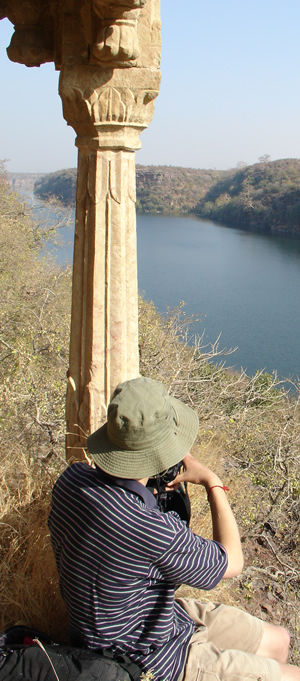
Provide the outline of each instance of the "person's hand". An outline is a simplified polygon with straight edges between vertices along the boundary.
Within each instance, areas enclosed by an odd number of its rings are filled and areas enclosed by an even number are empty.
[[[207,492],[213,485],[223,485],[219,477],[208,468],[203,465],[199,462],[188,452],[183,459],[184,471],[178,474],[177,475],[174,480],[167,484],[166,489],[169,490],[177,490],[181,482],[189,482],[194,484],[203,485],[206,489]]]
[[[176,490],[181,482],[189,482],[204,486],[208,495],[212,519],[213,540],[218,542],[224,546],[227,552],[228,562],[227,568],[222,578],[229,578],[239,575],[243,567],[243,556],[238,527],[231,509],[225,494],[225,489],[222,482],[219,477],[208,468],[204,466],[199,462],[188,452],[183,459],[184,471],[178,474],[173,481],[165,487],[170,490]]]

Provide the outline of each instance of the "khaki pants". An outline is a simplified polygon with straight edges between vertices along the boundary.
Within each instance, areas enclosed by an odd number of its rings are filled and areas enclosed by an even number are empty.
[[[280,681],[281,677],[279,664],[275,661],[255,655],[259,647],[263,633],[263,622],[257,618],[234,607],[211,603],[202,603],[193,599],[178,598],[177,601],[181,606],[194,621],[196,625],[196,629],[191,639],[185,668],[181,677],[182,681],[244,681],[248,679],[252,681]]]

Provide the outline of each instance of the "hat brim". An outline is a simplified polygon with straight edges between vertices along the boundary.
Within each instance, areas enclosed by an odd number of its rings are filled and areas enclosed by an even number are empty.
[[[184,457],[191,447],[197,435],[199,424],[197,415],[191,408],[176,398],[169,397],[176,414],[177,425],[176,430],[172,430],[165,441],[158,440],[155,446],[151,446],[151,453],[146,450],[130,450],[116,448],[110,440],[108,436],[106,423],[88,437],[87,442],[88,450],[94,461],[103,471],[113,476],[129,479],[140,479],[157,475],[176,464]]]

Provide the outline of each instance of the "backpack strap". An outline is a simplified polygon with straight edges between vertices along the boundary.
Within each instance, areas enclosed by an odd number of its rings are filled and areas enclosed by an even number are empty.
[[[133,681],[139,681],[141,676],[142,671],[140,667],[131,660],[127,655],[123,654],[116,654],[106,649],[101,650],[97,651],[100,655],[116,662],[127,672]]]

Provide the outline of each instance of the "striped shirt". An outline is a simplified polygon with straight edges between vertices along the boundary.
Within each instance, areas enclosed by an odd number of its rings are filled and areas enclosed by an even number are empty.
[[[203,589],[211,589],[220,581],[227,567],[227,555],[224,547],[216,542],[194,535],[175,512],[161,513],[152,494],[139,483],[135,483],[142,491],[141,495],[113,485],[98,476],[97,471],[84,462],[70,465],[54,485],[49,523],[52,544],[59,574],[61,593],[67,607],[71,641],[94,649],[105,648],[115,653],[125,653],[145,671],[152,670],[157,681],[176,681],[184,665],[189,641],[194,630],[194,623],[174,599],[176,584],[183,583]],[[147,504],[147,494],[151,496],[152,502]]]

